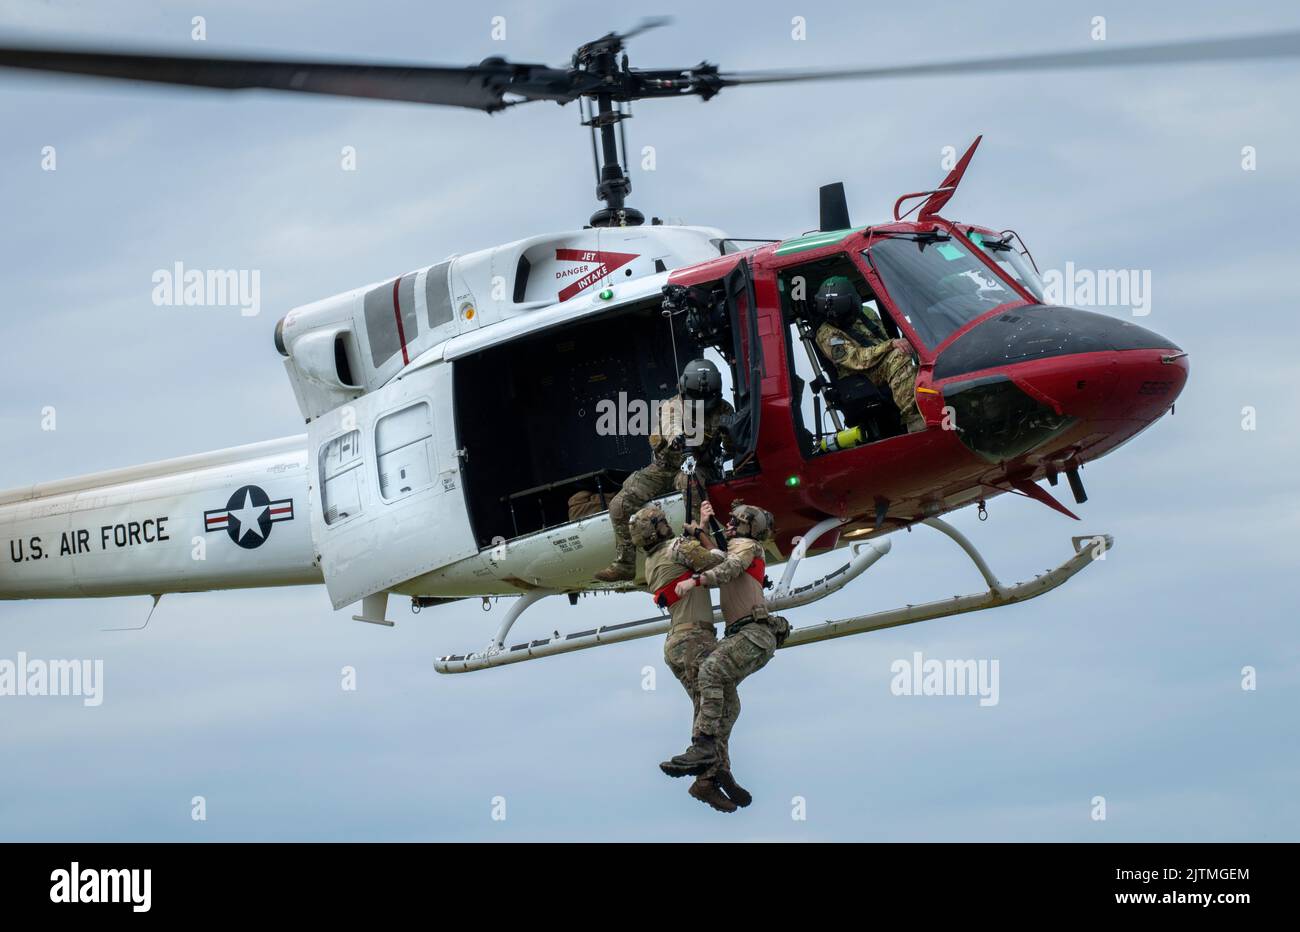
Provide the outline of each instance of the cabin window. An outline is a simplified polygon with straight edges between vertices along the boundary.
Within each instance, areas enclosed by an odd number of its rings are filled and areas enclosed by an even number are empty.
[[[449,277],[451,260],[432,266],[427,272],[425,286],[428,326],[432,329],[450,323],[453,318],[453,313]]]
[[[360,513],[362,509],[361,486],[361,466],[363,461],[360,447],[361,435],[358,429],[329,440],[322,446],[319,455],[320,482],[322,509],[326,525],[333,525],[344,521]]]
[[[420,402],[380,418],[375,428],[376,463],[380,494],[385,501],[391,501],[431,486],[433,482],[434,460],[431,411],[428,403]]]
[[[373,367],[378,370],[400,352],[403,356],[403,364],[407,364],[407,345],[417,338],[417,319],[415,311],[415,274],[413,273],[371,290],[364,296],[364,311]]]

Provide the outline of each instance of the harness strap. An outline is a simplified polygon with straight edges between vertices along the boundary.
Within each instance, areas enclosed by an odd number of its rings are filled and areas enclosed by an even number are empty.
[[[693,572],[688,570],[656,591],[653,596],[654,603],[661,608],[669,608],[680,599],[675,590],[677,584],[691,578]]]

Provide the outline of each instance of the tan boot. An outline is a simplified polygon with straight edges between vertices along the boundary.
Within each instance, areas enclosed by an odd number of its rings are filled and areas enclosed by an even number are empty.
[[[598,581],[609,583],[635,580],[636,571],[636,551],[629,541],[621,540],[621,535],[616,533],[615,559],[610,565],[595,574],[594,578]]]
[[[635,564],[630,565],[616,560],[607,567],[594,574],[595,579],[602,582],[610,583],[633,580],[635,576]]]
[[[705,777],[698,777],[690,787],[688,791],[691,796],[703,802],[718,811],[726,813],[731,813],[737,811],[737,804],[727,797],[713,780]]]

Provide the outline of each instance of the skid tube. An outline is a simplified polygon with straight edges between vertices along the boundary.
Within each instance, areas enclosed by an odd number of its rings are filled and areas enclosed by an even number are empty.
[[[976,548],[960,531],[940,519],[932,518],[921,522],[947,535],[965,551],[988,584],[988,591],[901,607],[845,619],[824,622],[793,629],[781,649],[1026,601],[1057,588],[1111,549],[1114,540],[1107,534],[1072,537],[1074,554],[1058,566],[1027,581],[1008,586],[999,581]],[[504,646],[505,627],[485,650],[469,654],[444,656],[435,660],[435,670],[445,674],[470,672],[667,633],[670,619],[662,615]],[[791,588],[793,569],[788,565],[782,580],[767,604],[773,613],[811,603],[839,590],[890,551],[889,540],[853,545],[853,557],[847,564],[806,586]],[[796,548],[790,562],[797,565],[816,538],[835,525],[822,522]]]

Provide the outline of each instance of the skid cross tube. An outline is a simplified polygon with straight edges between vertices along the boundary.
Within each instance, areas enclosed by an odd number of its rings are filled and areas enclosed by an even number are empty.
[[[959,545],[975,565],[989,586],[990,591],[1001,594],[1005,592],[1005,589],[975,546],[964,534],[948,523],[938,518],[925,519],[922,523],[939,531],[947,536]]]
[[[829,531],[842,525],[846,521],[841,518],[832,517],[824,519],[799,538],[788,560],[780,582],[773,593],[773,598],[780,598],[787,594],[798,566],[813,544]]]

